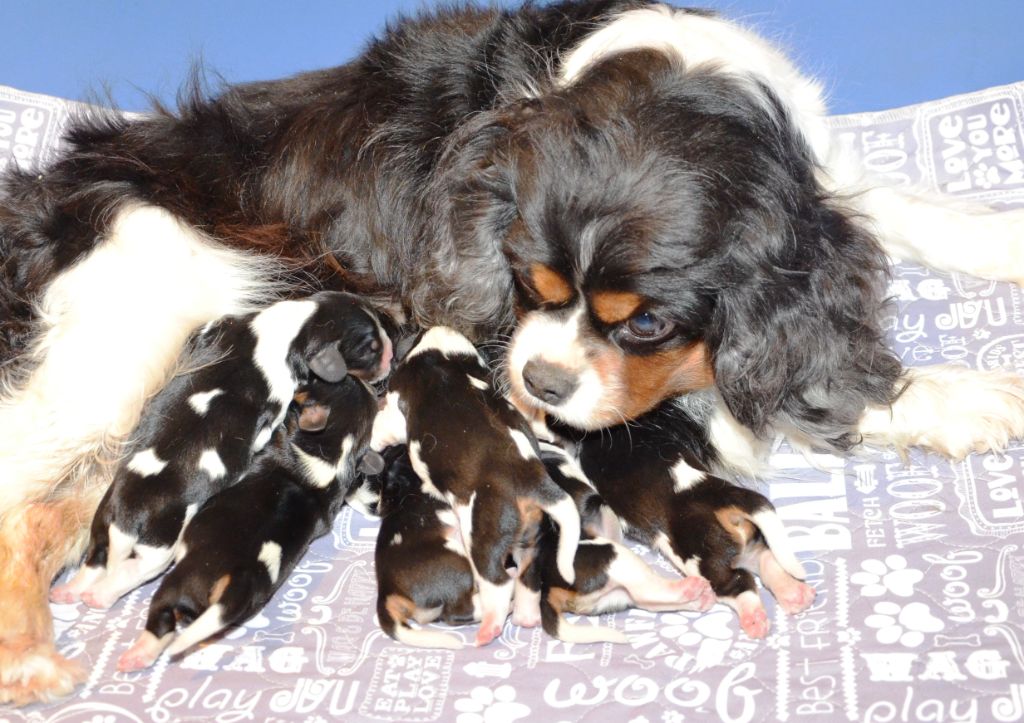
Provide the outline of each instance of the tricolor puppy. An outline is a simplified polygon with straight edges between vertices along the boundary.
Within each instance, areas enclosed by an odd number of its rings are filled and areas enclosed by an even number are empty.
[[[759,493],[705,473],[706,450],[700,428],[679,406],[668,404],[651,413],[640,427],[616,427],[601,435],[586,436],[579,442],[580,465],[624,523],[628,534],[660,550],[682,573],[707,579],[719,600],[733,607],[739,615],[741,628],[752,638],[766,637],[770,624],[752,573],[757,573],[786,612],[794,614],[806,609],[816,596],[813,588],[803,582],[806,572],[788,544],[786,532],[770,501]]]
[[[555,552],[559,533],[550,523],[546,523],[536,546],[536,556],[516,580],[513,621],[523,625],[522,618],[536,609],[545,631],[557,639],[578,643],[609,642],[628,642],[622,631],[598,626],[569,624],[562,616],[566,612],[589,616],[636,607],[655,612],[683,610],[705,611],[716,601],[709,584],[704,578],[693,577],[671,580],[658,575],[644,560],[620,543],[621,531],[618,519],[592,486],[575,461],[562,448],[541,442],[541,456],[553,480],[573,496],[581,515],[583,536],[574,559],[575,581],[567,584],[558,571]]]
[[[281,422],[298,385],[315,378],[337,383],[349,373],[373,381],[390,370],[391,346],[377,315],[350,294],[323,292],[304,300],[279,302],[256,314],[224,317],[209,324],[192,338],[186,363],[194,370],[174,378],[147,406],[135,435],[135,442],[94,516],[85,564],[69,583],[53,588],[50,599],[67,604],[80,599],[92,607],[109,607],[122,595],[161,572],[171,562],[180,534],[191,516],[212,495],[234,483]]]
[[[377,405],[374,393],[361,380],[349,375],[334,385],[316,381],[301,391],[284,424],[237,484],[214,495],[188,524],[176,552],[177,564],[163,579],[150,605],[145,631],[119,659],[118,670],[127,671],[149,667],[166,647],[173,656],[230,626],[246,620],[267,603],[314,540],[328,531],[359,466],[372,466],[380,456],[366,450]]]
[[[580,535],[580,517],[572,498],[551,480],[539,458],[539,451],[528,422],[488,384],[488,370],[474,347],[465,337],[444,326],[429,329],[393,373],[385,406],[374,423],[372,448],[378,450],[392,444],[408,443],[411,463],[421,481],[423,491],[453,506],[460,535],[471,562],[480,597],[482,622],[475,642],[482,646],[499,635],[511,604],[514,582],[506,571],[506,560],[533,546],[546,512],[561,529],[557,553],[557,567],[566,581],[574,580],[573,562]]]
[[[385,449],[386,469],[380,477],[382,481],[379,509],[381,521],[375,556],[378,585],[377,614],[380,627],[392,638],[412,646],[457,649],[462,647],[462,641],[454,635],[435,630],[413,627],[410,621],[422,624],[439,620],[451,624],[467,624],[480,620],[479,597],[476,593],[472,567],[460,536],[454,512],[446,502],[422,490],[421,480],[413,469],[406,447],[402,445]]]

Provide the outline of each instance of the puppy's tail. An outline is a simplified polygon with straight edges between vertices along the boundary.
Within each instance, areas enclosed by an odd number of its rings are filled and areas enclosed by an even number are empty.
[[[769,505],[750,515],[749,519],[761,532],[765,539],[768,546],[781,566],[787,573],[800,580],[806,580],[806,572],[801,562],[796,556],[791,545],[785,528],[774,507]]]
[[[542,509],[559,525],[556,564],[559,573],[568,585],[572,585],[575,581],[575,575],[574,562],[581,535],[581,523],[579,511],[572,498],[559,488],[559,494],[554,503],[542,504]]]
[[[550,635],[555,638],[566,642],[587,644],[608,642],[613,643],[627,643],[629,638],[621,631],[601,626],[574,624],[568,622],[554,605],[553,599],[565,593],[573,593],[557,588],[545,590],[540,602],[541,620],[543,629]]]
[[[457,636],[431,629],[411,627],[408,622],[415,610],[415,605],[411,599],[399,594],[379,595],[377,609],[379,624],[383,631],[391,637],[400,642],[411,646],[425,648],[462,649],[463,643]]]

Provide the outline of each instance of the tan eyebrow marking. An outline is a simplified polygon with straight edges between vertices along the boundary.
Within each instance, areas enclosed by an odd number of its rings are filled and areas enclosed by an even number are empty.
[[[539,296],[544,302],[556,304],[563,304],[571,300],[574,294],[573,287],[564,277],[549,267],[539,263],[533,263],[530,268],[533,285]]]
[[[644,298],[636,293],[623,291],[602,291],[593,293],[590,299],[591,306],[599,319],[605,323],[612,324],[621,322],[632,317],[644,302]]]

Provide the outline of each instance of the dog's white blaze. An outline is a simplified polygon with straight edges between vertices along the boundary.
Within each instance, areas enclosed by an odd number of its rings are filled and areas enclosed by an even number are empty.
[[[463,354],[470,355],[477,359],[482,366],[484,364],[476,349],[467,337],[450,328],[442,326],[436,326],[429,329],[411,351],[406,355],[406,360],[410,359],[419,354],[432,350],[440,351],[443,355],[448,356],[455,354]]]
[[[262,545],[257,559],[264,564],[271,580],[272,585],[277,582],[280,571],[282,549],[280,545],[273,541],[267,541]]]
[[[370,448],[375,451],[381,451],[386,447],[403,443],[407,441],[407,421],[399,406],[399,396],[397,392],[389,392],[386,396],[384,405],[375,416],[371,434]]]
[[[223,390],[218,388],[210,391],[197,393],[190,396],[187,401],[192,408],[198,415],[203,416],[208,412],[211,401],[216,397],[224,393]]]
[[[269,398],[281,404],[282,408],[272,426],[276,427],[280,424],[294,393],[295,380],[287,363],[287,355],[291,345],[303,325],[317,310],[316,302],[309,300],[290,300],[276,303],[256,315],[249,325],[257,338],[254,354],[254,362],[263,375],[269,387]]]
[[[273,262],[219,247],[160,208],[134,205],[117,212],[105,241],[52,282],[40,302],[40,334],[32,350],[23,358],[35,367],[26,380],[0,382],[0,515],[23,500],[35,499],[70,477],[78,480],[80,494],[96,496],[109,481],[104,465],[91,465],[90,460],[113,458],[121,441],[134,428],[146,399],[161,387],[174,370],[182,344],[195,328],[220,315],[247,312],[274,295]]]
[[[449,502],[448,498],[435,486],[431,478],[428,466],[422,459],[420,452],[421,447],[419,441],[415,440],[410,443],[408,447],[411,465],[421,481],[421,488],[423,492],[447,503]]]
[[[160,474],[166,466],[168,462],[159,458],[153,448],[148,448],[135,454],[127,464],[126,469],[141,476],[152,476]]]
[[[509,379],[517,396],[567,422],[584,429],[592,428],[607,392],[597,372],[590,364],[585,350],[579,339],[580,322],[585,309],[580,305],[565,319],[556,319],[546,312],[532,312],[523,319],[513,338],[509,358]],[[531,359],[538,359],[564,368],[577,375],[578,386],[569,399],[557,406],[547,404],[531,395],[526,389],[522,370]]]
[[[338,468],[322,459],[316,456],[309,454],[293,443],[292,448],[301,464],[306,480],[315,487],[324,488],[328,486],[336,479]]]
[[[203,451],[200,456],[198,465],[200,470],[206,472],[211,481],[220,479],[226,475],[227,470],[223,462],[216,449],[211,448]]]
[[[474,387],[478,389],[486,391],[490,389],[490,385],[485,381],[471,375],[467,374],[468,382]]]
[[[698,484],[706,479],[706,473],[691,466],[684,459],[680,459],[677,463],[672,466],[670,473],[674,481],[674,490],[678,493],[689,489]]]
[[[619,52],[648,48],[665,51],[682,59],[685,67],[708,66],[715,67],[743,82],[753,97],[760,99],[767,111],[772,112],[770,101],[760,83],[764,84],[776,94],[797,127],[821,161],[828,158],[830,143],[829,132],[823,120],[827,112],[820,83],[800,73],[788,58],[770,43],[733,21],[683,12],[665,5],[625,12],[596,32],[591,34],[565,58],[561,66],[560,80],[563,85],[571,84],[593,63]]]
[[[509,432],[519,452],[524,459],[528,460],[538,458],[529,440],[524,433],[518,430],[509,428]]]

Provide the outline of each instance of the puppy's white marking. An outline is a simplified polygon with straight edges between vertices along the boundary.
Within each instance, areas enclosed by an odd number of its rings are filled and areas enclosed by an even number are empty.
[[[272,584],[276,583],[279,575],[280,569],[282,550],[280,545],[273,541],[267,541],[262,545],[257,559],[266,566]]]
[[[800,580],[805,580],[806,572],[801,562],[795,555],[786,530],[777,512],[769,507],[759,511],[750,516],[750,520],[762,533],[768,546],[771,550],[779,564],[788,574]]]
[[[188,403],[198,415],[203,416],[208,412],[211,401],[216,397],[224,393],[220,388],[194,394],[187,399]]]
[[[674,481],[674,490],[678,493],[689,489],[698,484],[706,479],[706,475],[703,471],[696,469],[688,464],[685,459],[681,459],[671,468],[670,473]]]
[[[468,382],[474,387],[481,390],[485,391],[490,389],[490,385],[485,381],[478,378],[472,375],[467,374]]]
[[[510,428],[509,432],[519,452],[524,459],[529,460],[538,458],[530,441],[523,432]]]
[[[337,468],[318,457],[307,453],[293,443],[292,448],[302,467],[307,482],[316,487],[321,488],[328,487],[337,477]]]
[[[444,502],[449,503],[447,496],[442,493],[433,483],[430,476],[429,469],[422,459],[420,452],[420,442],[416,440],[410,443],[408,447],[411,465],[421,481],[421,488],[424,494],[428,494]]]
[[[226,468],[216,449],[211,448],[203,451],[198,462],[199,469],[207,473],[211,481],[219,479],[225,476],[227,472]]]
[[[168,463],[168,462],[159,458],[153,448],[148,448],[135,454],[127,464],[126,469],[143,477],[157,475],[161,473]]]
[[[399,396],[397,392],[389,392],[385,398],[385,404],[378,412],[374,419],[370,445],[371,449],[378,452],[389,446],[405,443],[407,439],[407,421],[399,406]]]
[[[273,433],[273,429],[269,426],[261,429],[257,434],[254,440],[252,447],[253,452],[257,452],[263,449],[270,439]]]
[[[287,362],[287,355],[292,342],[303,325],[317,310],[317,303],[310,300],[279,302],[258,313],[249,324],[257,339],[253,357],[254,362],[264,376],[269,388],[268,398],[279,403],[282,408],[271,427],[280,425],[294,393],[295,380]]]
[[[429,329],[406,357],[407,360],[427,351],[435,350],[440,352],[447,357],[457,354],[463,354],[473,356],[482,366],[484,364],[476,349],[466,337],[453,329],[442,326],[436,326]]]
[[[403,541],[403,537],[401,533],[396,533],[389,543],[392,546],[396,546],[401,545]]]
[[[467,552],[462,542],[459,532],[459,524],[455,514],[451,509],[442,509],[437,511],[437,517],[441,524],[446,528],[444,534],[446,540],[445,547],[459,555],[466,557]]]
[[[222,617],[223,609],[219,603],[211,606],[178,635],[167,648],[168,655],[174,656],[213,635],[224,627],[224,622]]]

